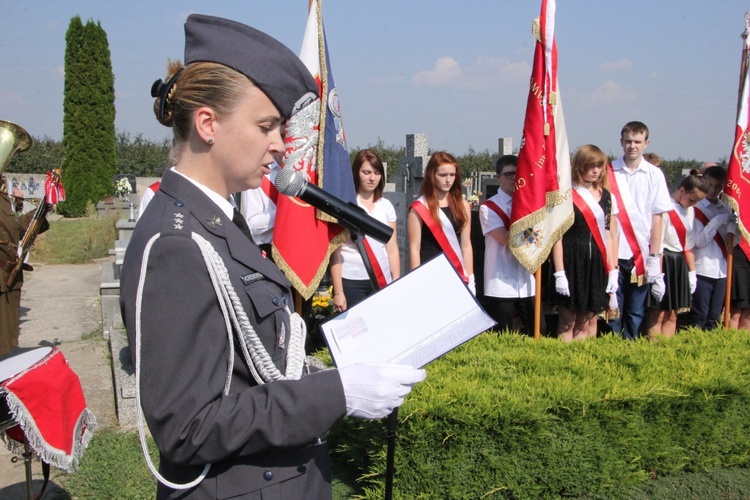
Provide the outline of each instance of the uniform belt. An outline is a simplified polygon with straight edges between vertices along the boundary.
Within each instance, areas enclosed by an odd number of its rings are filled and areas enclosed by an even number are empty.
[[[0,269],[2,269],[9,274],[15,267],[17,261],[6,261],[0,259]],[[25,271],[33,271],[33,267],[29,264],[23,263],[21,269]]]

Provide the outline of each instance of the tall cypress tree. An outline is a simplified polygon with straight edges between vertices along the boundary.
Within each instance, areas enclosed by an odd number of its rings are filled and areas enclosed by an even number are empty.
[[[84,26],[79,16],[72,18],[66,36],[64,97],[62,178],[66,190],[67,200],[58,206],[58,212],[68,216],[79,216],[85,213],[87,202],[97,203],[113,191],[113,179],[116,167],[115,138],[114,76],[112,72],[111,60],[107,37],[99,22],[88,21]]]

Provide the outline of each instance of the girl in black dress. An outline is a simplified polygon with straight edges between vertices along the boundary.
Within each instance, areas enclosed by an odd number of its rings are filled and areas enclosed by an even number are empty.
[[[608,308],[609,300],[608,294],[614,294],[617,289],[617,233],[615,200],[605,188],[607,156],[595,145],[584,145],[575,153],[572,165],[572,193],[574,204],[575,219],[573,225],[553,247],[553,258],[555,285],[551,300],[559,308],[558,335],[561,340],[568,342],[597,336],[597,315]]]

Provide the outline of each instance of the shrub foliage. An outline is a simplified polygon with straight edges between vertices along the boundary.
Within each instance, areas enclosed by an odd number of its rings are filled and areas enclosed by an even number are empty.
[[[750,440],[746,415],[750,414],[750,335],[737,330],[705,332],[690,330],[670,340],[623,342],[619,337],[607,336],[588,342],[564,344],[554,339],[535,340],[520,336],[485,333],[428,366],[428,380],[416,386],[399,412],[400,423],[393,496],[400,498],[503,498],[616,497],[651,478],[686,472],[701,472],[720,467],[749,466]],[[337,459],[358,470],[365,498],[383,498],[386,448],[383,424],[346,419],[336,425],[331,438]]]

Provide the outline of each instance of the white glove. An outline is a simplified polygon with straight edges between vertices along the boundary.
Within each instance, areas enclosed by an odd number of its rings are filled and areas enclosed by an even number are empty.
[[[647,260],[646,269],[646,279],[648,283],[652,283],[661,273],[661,256],[649,256]]]
[[[613,269],[609,271],[608,278],[608,282],[605,291],[605,293],[611,294],[615,294],[619,287],[619,269]]]
[[[568,281],[564,271],[558,271],[554,273],[555,281],[555,289],[558,294],[565,296],[570,296],[569,285]]]
[[[472,274],[468,276],[469,280],[467,286],[474,296],[476,296],[476,285],[475,276],[476,275]]]
[[[690,287],[690,291],[691,295],[694,293],[697,287],[697,275],[696,271],[689,271],[688,275]]]
[[[410,392],[413,385],[425,379],[427,373],[422,369],[416,369],[408,365],[400,364],[366,364],[362,363],[350,365],[340,368],[339,372],[344,390],[348,416],[366,419],[380,419],[390,414],[394,409],[402,404],[405,396]]]
[[[664,274],[659,274],[654,280],[651,284],[651,295],[655,298],[657,302],[661,302],[664,296],[666,290],[666,286],[664,280]]]
[[[608,309],[611,310],[618,310],[619,306],[617,301],[617,297],[615,293],[610,294]]]

